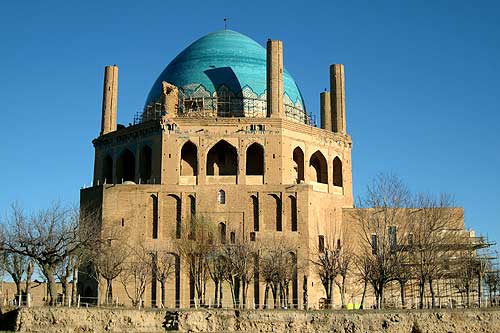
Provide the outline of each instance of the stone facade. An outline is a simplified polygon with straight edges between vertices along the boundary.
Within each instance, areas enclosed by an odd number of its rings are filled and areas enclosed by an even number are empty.
[[[300,269],[294,278],[291,292],[294,305],[302,308],[306,289],[309,305],[317,304],[324,295],[323,287],[311,262],[324,240],[341,244],[344,230],[351,223],[342,224],[345,217],[344,209],[353,209],[351,142],[346,127],[344,65],[336,64],[330,66],[330,92],[321,93],[321,128],[312,127],[306,114],[290,117],[286,110],[282,42],[269,40],[267,44],[267,71],[265,75],[267,86],[267,111],[251,117],[243,110],[222,113],[205,109],[203,102],[195,112],[185,112],[179,89],[171,82],[163,81],[157,109],[148,104],[139,123],[126,127],[116,125],[117,86],[118,69],[114,66],[106,67],[101,135],[93,141],[95,152],[93,187],[81,190],[81,207],[99,210],[102,229],[110,227],[130,234],[130,242],[138,242],[157,249],[171,249],[168,244],[179,237],[180,230],[188,225],[194,215],[203,216],[216,226],[223,226],[224,237],[257,242],[285,238],[297,245],[293,254]],[[166,306],[188,307],[194,294],[185,262],[178,257],[175,277],[169,281]],[[97,297],[96,284],[86,277],[83,270],[79,280],[81,293],[88,297]],[[263,303],[264,283],[252,283],[248,293],[256,304]],[[158,305],[159,285],[149,284],[146,293],[146,304]],[[210,107],[227,108],[219,100],[221,95]]]

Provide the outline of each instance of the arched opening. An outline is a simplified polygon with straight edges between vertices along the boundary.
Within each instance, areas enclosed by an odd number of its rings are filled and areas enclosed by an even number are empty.
[[[339,157],[335,157],[333,161],[333,185],[335,186],[342,187],[343,185],[343,180],[342,163]]]
[[[221,140],[209,150],[207,156],[206,169],[207,175],[218,176],[233,175],[237,175],[238,164],[236,148],[224,140]]]
[[[246,153],[246,175],[264,175],[264,149],[259,143],[254,143],[248,147]]]
[[[328,184],[327,162],[324,156],[320,151],[317,151],[311,156],[310,161],[310,166],[314,172],[315,173],[314,178],[316,182],[321,183]]]
[[[269,194],[272,199],[273,203],[273,208],[274,212],[272,212],[274,216],[274,223],[276,231],[282,231],[282,203],[281,199],[278,195],[274,194]]]
[[[149,183],[151,178],[152,164],[152,148],[147,145],[145,145],[142,149],[140,153],[139,165],[140,181],[142,183]]]
[[[163,210],[165,212],[173,212],[170,214],[165,214],[166,222],[162,223],[164,226],[163,232],[170,235],[175,227],[175,237],[180,240],[182,231],[182,226],[181,217],[182,219],[181,201],[180,197],[174,194],[170,194],[166,196],[165,200],[162,200]]]
[[[188,140],[183,146],[181,150],[180,172],[181,176],[197,176],[198,174],[197,148],[195,144]]]
[[[151,195],[152,207],[152,236],[153,240],[158,238],[158,232],[159,228],[158,221],[159,223],[158,200],[158,196],[154,194]]]
[[[225,199],[225,191],[221,189],[221,190],[218,191],[217,196],[217,202],[220,204],[225,204],[226,200]]]
[[[129,149],[125,149],[118,158],[116,171],[117,175],[117,182],[131,181],[135,181],[135,157],[133,153]]]
[[[189,218],[190,220],[195,217],[196,213],[196,199],[193,195],[189,195],[188,197],[189,201]]]
[[[102,173],[102,180],[104,184],[112,184],[113,182],[112,176],[113,166],[113,160],[112,158],[108,153],[103,160]]]
[[[253,218],[253,225],[254,231],[259,231],[259,204],[257,196],[253,195],[250,198],[251,202],[251,206]]]
[[[304,180],[304,154],[301,148],[300,147],[296,147],[293,152],[294,170],[295,170],[296,178],[296,182],[299,183]]]
[[[219,225],[219,237],[221,245],[226,243],[226,224],[222,222],[220,222]]]
[[[289,211],[290,215],[289,215],[291,230],[293,232],[297,231],[297,206],[296,199],[294,196],[290,196],[288,197]]]
[[[236,243],[236,239],[235,232],[230,232],[230,242],[231,244],[235,244]]]

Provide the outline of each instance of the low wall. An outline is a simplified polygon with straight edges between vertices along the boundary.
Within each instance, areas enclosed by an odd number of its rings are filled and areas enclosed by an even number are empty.
[[[376,332],[406,332],[410,333],[431,332],[500,332],[500,309],[466,310],[378,311],[371,310],[361,311],[309,311],[287,310],[183,310],[177,311],[87,308],[74,309],[62,308],[37,307],[14,310],[4,314],[0,321],[4,327],[0,327],[0,330],[13,330],[21,332],[162,332],[168,330],[177,330],[185,332],[219,331],[276,332]]]

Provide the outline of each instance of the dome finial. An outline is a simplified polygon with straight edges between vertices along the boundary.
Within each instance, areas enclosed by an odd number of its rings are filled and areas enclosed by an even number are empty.
[[[230,18],[225,17],[224,20],[224,29],[227,30],[227,23],[229,19]]]

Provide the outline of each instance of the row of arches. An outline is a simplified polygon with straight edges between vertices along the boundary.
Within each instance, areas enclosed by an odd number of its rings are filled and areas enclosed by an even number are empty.
[[[135,181],[136,173],[136,160],[135,155],[128,147],[121,152],[116,161],[116,181],[120,182],[131,181]],[[139,178],[141,183],[148,183],[151,181],[152,169],[152,148],[148,145],[144,145],[139,153]],[[113,183],[113,158],[108,154],[103,158],[102,173],[103,183]]]
[[[283,200],[279,194],[273,193],[266,195],[260,199],[256,194],[249,195],[248,216],[251,216],[251,222],[253,225],[253,232],[258,232],[261,227],[261,214],[260,209],[261,205],[260,201],[265,201],[263,205],[269,209],[265,215],[268,228],[272,226],[275,231],[284,231],[283,224],[284,220],[283,216],[283,212],[285,213],[285,223],[288,230],[294,232],[298,231],[298,215],[297,198],[293,195],[289,195]],[[175,227],[175,237],[180,239],[182,231],[182,198],[175,194],[167,194],[162,201],[163,210],[169,212],[165,217],[166,226]],[[157,194],[150,194],[151,219],[151,223],[150,227],[152,239],[158,239],[160,232],[160,222],[159,224],[160,208],[159,200]],[[196,199],[193,194],[188,195],[186,204],[188,205],[186,221],[190,221],[196,214]],[[219,222],[219,239],[223,244],[226,240],[226,226],[224,222]],[[231,241],[234,241],[234,236],[232,232],[230,236]],[[283,202],[285,206],[283,210]]]
[[[319,150],[312,154],[309,160],[309,166],[312,172],[313,180],[319,183],[329,184],[329,173],[327,160]],[[297,184],[305,180],[304,170],[305,166],[304,157],[304,153],[300,147],[296,147],[293,152],[294,169],[296,174],[296,178]],[[334,186],[343,187],[343,174],[342,163],[339,157],[334,157],[332,164],[332,182]]]
[[[224,140],[220,140],[208,151],[206,163],[206,174],[210,176],[220,176],[237,175],[238,167],[238,157],[236,148]],[[198,167],[197,148],[195,144],[188,140],[183,146],[181,150],[180,173],[181,176],[198,176]],[[257,143],[253,143],[247,148],[246,155],[246,175],[264,175],[264,150],[263,146]]]
[[[236,148],[225,140],[220,140],[207,152],[206,167],[206,175],[211,176],[235,176],[238,172],[238,156]],[[339,187],[343,187],[343,175],[342,162],[338,156],[333,159],[331,173],[329,172],[328,163],[324,155],[318,150],[311,155],[309,162],[312,180],[324,184],[329,184],[329,174],[331,174],[332,184]],[[116,182],[135,181],[136,175],[136,161],[135,154],[128,148],[122,151],[116,162]],[[246,150],[246,175],[253,176],[263,176],[265,171],[264,164],[265,158],[263,145],[253,142]],[[188,141],[181,147],[180,176],[198,176],[198,150],[194,142]],[[152,148],[148,145],[144,145],[139,154],[139,183],[151,183],[152,169]],[[296,182],[299,183],[305,180],[305,160],[303,150],[297,146],[292,153]],[[102,169],[102,177],[104,183],[113,183],[113,158],[108,154],[103,158]]]
[[[264,200],[268,200],[267,206],[272,208],[267,217],[269,226],[274,226],[275,231],[283,231],[283,199],[277,194],[271,193],[273,194],[267,194]],[[292,232],[296,232],[298,227],[297,218],[298,214],[297,205],[297,198],[293,195],[286,196],[285,210],[286,222]],[[250,213],[252,217],[254,231],[259,231],[260,227],[260,206],[258,197],[255,195],[251,195],[249,204],[250,208]]]

